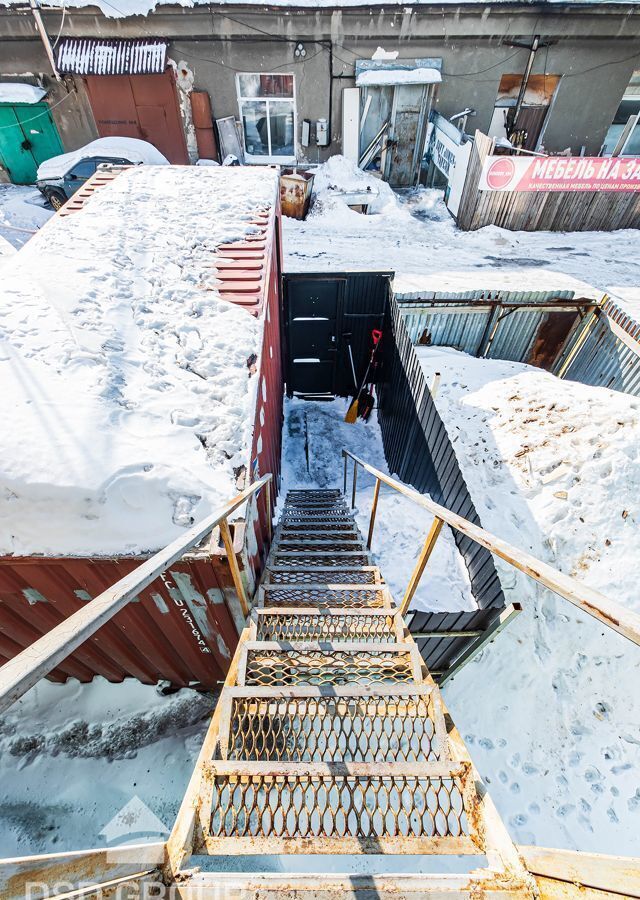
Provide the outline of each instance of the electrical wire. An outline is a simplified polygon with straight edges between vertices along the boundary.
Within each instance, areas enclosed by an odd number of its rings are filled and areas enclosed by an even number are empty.
[[[63,0],[62,12],[62,16],[60,26],[55,40],[52,46],[52,49],[55,49],[60,39],[65,22],[67,6],[66,5],[66,0]]]
[[[48,109],[32,117],[7,125],[0,126],[0,130],[17,127],[20,128],[21,126],[38,119],[49,114],[52,109],[54,109],[70,97],[73,93],[69,92],[54,104],[48,107]]]

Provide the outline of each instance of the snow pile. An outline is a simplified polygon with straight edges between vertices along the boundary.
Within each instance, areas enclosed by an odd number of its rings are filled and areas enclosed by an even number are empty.
[[[0,103],[33,104],[40,102],[47,93],[43,88],[30,84],[15,82],[0,82]]]
[[[312,217],[318,216],[324,219],[330,218],[332,222],[351,222],[355,216],[363,218],[360,214],[348,209],[340,194],[359,193],[366,193],[371,195],[370,212],[380,212],[388,207],[396,208],[398,202],[396,196],[387,183],[365,172],[344,156],[336,155],[313,171],[315,175],[313,189],[317,201],[312,208]],[[350,268],[354,267],[352,262]]]
[[[40,164],[37,171],[37,180],[62,177],[75,165],[83,159],[94,157],[105,157],[111,159],[123,159],[133,164],[169,165],[168,160],[151,144],[145,141],[133,138],[121,137],[103,137],[95,140],[77,150],[53,157]]]
[[[465,668],[446,688],[446,702],[516,841],[633,855],[640,812],[640,649],[496,558],[496,563],[508,601],[520,601],[526,610],[476,661]],[[640,400],[623,394],[558,379],[538,369],[517,363],[476,359],[447,348],[416,348],[428,379],[438,370],[442,377],[436,403],[451,438],[470,493],[484,528],[630,607],[640,609],[637,590],[640,478]],[[500,685],[499,696],[486,686]]]
[[[0,553],[63,555],[134,554],[162,547],[235,493],[237,473],[248,464],[255,385],[249,369],[260,349],[262,323],[246,311],[217,298],[210,268],[212,253],[221,243],[241,238],[252,232],[251,217],[275,201],[278,174],[273,170],[146,166],[129,170],[95,194],[80,213],[57,219],[4,265],[0,299],[0,415],[6,424],[0,442]]]
[[[167,833],[171,829],[195,762],[216,699],[186,689],[165,698],[156,689],[129,679],[123,684],[110,684],[98,677],[91,683],[82,685],[73,679],[62,685],[41,681],[0,717],[0,857],[101,847],[105,844],[105,827],[122,808],[138,797],[163,824]],[[151,840],[166,838],[167,834],[160,834]]]
[[[355,425],[343,422],[349,403],[341,398],[331,402],[314,402],[295,399],[285,400],[285,422],[283,436],[283,481],[279,504],[283,503],[287,490],[299,488],[342,488],[343,470],[342,448],[347,449],[385,473],[390,474],[385,460],[381,434],[375,413],[367,423],[358,420]],[[431,523],[431,517],[415,504],[382,484],[372,546],[373,560],[379,565],[397,603],[401,601]],[[412,602],[411,609],[442,611],[471,610],[477,608],[470,589],[468,574],[449,528],[445,526]],[[366,536],[368,532],[375,482],[373,477],[359,467],[356,516],[361,533]],[[350,461],[348,491],[350,491],[353,465]]]

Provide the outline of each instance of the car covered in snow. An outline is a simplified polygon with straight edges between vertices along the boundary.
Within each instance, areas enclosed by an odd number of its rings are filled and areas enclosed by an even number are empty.
[[[96,171],[101,164],[122,165],[169,165],[168,161],[152,144],[139,139],[120,137],[105,137],[93,141],[77,150],[50,158],[38,166],[36,185],[54,209],[58,210]]]

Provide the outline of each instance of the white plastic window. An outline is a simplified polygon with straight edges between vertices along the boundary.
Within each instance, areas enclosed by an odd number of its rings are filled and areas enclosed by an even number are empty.
[[[294,76],[290,74],[245,73],[236,75],[240,116],[243,128],[245,158],[247,163],[295,163],[296,157],[295,141],[296,129],[295,89]]]

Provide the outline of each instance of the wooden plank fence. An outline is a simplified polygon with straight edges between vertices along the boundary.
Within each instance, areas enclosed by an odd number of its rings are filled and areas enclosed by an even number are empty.
[[[510,230],[584,231],[589,230],[607,231],[640,227],[640,192],[603,191],[483,191],[478,188],[485,159],[493,152],[494,140],[476,130],[457,218],[458,228],[466,231],[475,230],[491,224]]]

